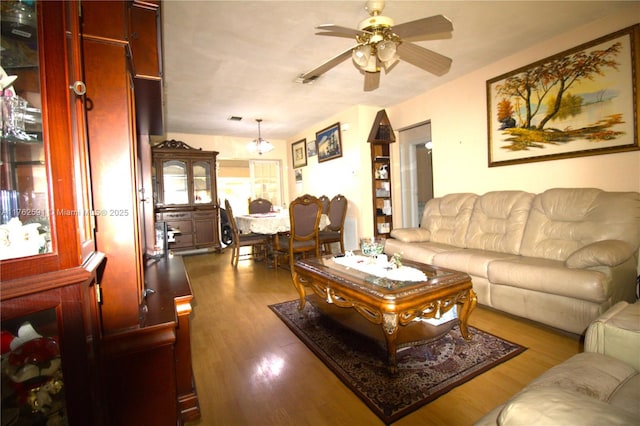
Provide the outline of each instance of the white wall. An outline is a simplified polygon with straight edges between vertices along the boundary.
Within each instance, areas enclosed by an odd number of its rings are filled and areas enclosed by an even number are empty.
[[[454,192],[474,192],[480,194],[491,190],[516,189],[537,192],[553,187],[597,187],[605,190],[620,191],[640,191],[640,151],[496,167],[488,168],[488,151],[486,81],[490,79],[578,45],[627,27],[637,23],[640,10],[640,2],[637,8],[639,13],[613,16],[569,32],[562,36],[542,43],[414,98],[404,103],[386,109],[394,129],[401,128],[430,119],[432,124],[434,183],[435,197]],[[400,179],[394,176],[394,184],[399,184]],[[398,145],[393,153],[398,157]],[[400,205],[397,199],[393,207]],[[401,217],[394,212],[394,218]]]
[[[350,229],[349,235],[360,237],[371,236],[373,229],[373,212],[370,153],[370,146],[367,142],[370,129],[379,108],[362,106],[355,106],[313,126],[292,138],[290,144],[306,137],[308,141],[315,140],[315,133],[338,122],[341,122],[342,157],[319,163],[317,155],[307,159],[307,166],[301,168],[302,172],[302,183],[298,185],[295,181],[290,149],[287,156],[287,170],[289,174],[289,189],[290,199],[306,193],[316,196],[326,195],[330,198],[338,194],[344,195],[348,199],[347,219],[344,226],[354,226],[358,229]],[[352,250],[357,248],[357,239],[350,241],[345,240],[345,247]]]
[[[622,191],[640,191],[640,151],[488,168],[486,85],[487,80],[636,23],[640,14],[640,2],[636,14],[614,15],[566,33],[562,36],[539,44],[400,104],[385,108],[395,130],[428,120],[432,123],[434,183],[434,196],[455,192],[473,192],[481,194],[490,190],[513,189],[540,192],[552,187],[597,187],[605,190]],[[287,202],[304,193],[332,196],[341,193],[349,199],[348,218],[357,223],[357,236],[369,236],[373,229],[370,153],[367,138],[376,113],[383,108],[372,106],[355,106],[322,121],[285,141],[272,141],[277,148],[263,158],[278,158],[283,160],[285,195]],[[337,122],[348,125],[349,129],[342,132],[343,157],[318,164],[317,156],[308,158],[308,165],[302,168],[302,185],[296,185],[291,159],[291,144],[303,138],[314,141],[316,132]],[[246,139],[218,136],[169,134],[168,139],[174,138],[203,149],[220,151],[220,158],[247,159]],[[401,208],[399,168],[399,142],[392,145],[392,162],[394,227],[401,226]]]

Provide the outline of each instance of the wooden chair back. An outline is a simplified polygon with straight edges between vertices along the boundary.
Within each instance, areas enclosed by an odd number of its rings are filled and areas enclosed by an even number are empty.
[[[344,224],[348,205],[348,201],[346,197],[340,194],[338,194],[332,198],[330,204],[329,203],[328,216],[331,224],[327,226],[327,230],[343,232]]]
[[[268,199],[258,198],[253,200],[249,200],[249,214],[262,213],[267,213],[273,210],[273,205]]]
[[[318,197],[322,204],[322,213],[324,214],[328,214],[330,201],[329,197],[325,195]]]
[[[256,258],[264,258],[266,255],[266,247],[268,243],[268,237],[264,235],[252,233],[244,234],[240,233],[229,201],[225,198],[225,209],[227,213],[229,223],[232,229],[233,239],[231,246],[232,249],[231,264],[236,267],[241,256],[240,251],[240,247],[251,247],[251,253],[245,256]]]
[[[225,199],[225,208],[227,216],[227,219],[232,230],[233,238],[232,246],[236,244],[240,241],[239,234],[240,234],[236,223],[232,208],[228,199]]]
[[[289,265],[292,272],[296,254],[302,253],[303,256],[311,252],[315,256],[319,256],[320,252],[319,233],[318,229],[322,212],[322,204],[319,199],[306,193],[292,201],[289,206],[290,228],[288,235],[279,235],[276,241],[276,250],[288,256],[289,260]],[[278,257],[276,256],[275,264],[277,269]]]

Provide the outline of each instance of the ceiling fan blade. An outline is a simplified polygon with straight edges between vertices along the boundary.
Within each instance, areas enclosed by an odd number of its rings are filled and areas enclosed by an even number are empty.
[[[326,61],[319,66],[299,76],[298,79],[302,80],[302,83],[308,83],[314,80],[324,73],[351,57],[354,47],[352,47],[332,58]]]
[[[442,15],[428,17],[396,25],[392,27],[393,32],[404,39],[408,38],[426,36],[436,34],[451,32],[453,31],[453,26],[451,21]]]
[[[441,76],[447,73],[451,67],[452,59],[420,46],[404,41],[398,47],[397,52],[401,59],[429,72],[438,76]]]
[[[321,35],[349,36],[352,37],[357,35],[366,34],[370,34],[370,32],[360,30],[342,26],[331,24],[324,24],[316,26],[316,29],[324,31],[316,34]]]
[[[379,87],[380,77],[381,72],[369,72],[365,71],[364,74],[365,77],[364,82],[364,91],[371,91],[375,90]]]

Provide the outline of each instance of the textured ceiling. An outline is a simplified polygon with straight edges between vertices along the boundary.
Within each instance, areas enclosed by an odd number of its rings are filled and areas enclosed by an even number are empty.
[[[386,108],[547,39],[610,14],[637,6],[637,1],[387,1],[384,13],[398,24],[442,13],[453,22],[454,30],[450,39],[421,41],[415,43],[454,59],[450,72],[441,78],[401,61],[387,76],[383,70],[379,88],[372,92],[363,92],[363,78],[350,59],[324,74],[312,84],[295,83],[296,77],[355,44],[353,39],[316,35],[315,26],[328,23],[354,28],[368,15],[364,8],[366,1],[199,1],[169,0],[163,2],[165,132],[255,137],[257,132],[256,118],[262,118],[262,136],[268,139],[287,139],[323,120],[356,104]],[[229,116],[243,117],[242,121],[228,121]]]

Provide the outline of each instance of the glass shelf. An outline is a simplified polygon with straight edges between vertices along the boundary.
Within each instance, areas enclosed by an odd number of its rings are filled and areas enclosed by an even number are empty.
[[[34,2],[18,1],[3,1],[0,13],[2,24],[3,47],[0,58],[4,70],[9,77],[9,85],[1,87],[0,100],[2,119],[0,138],[0,260],[12,259],[52,252],[51,235],[51,216],[48,175],[49,175],[42,125],[41,104],[42,104],[37,29],[37,16]]]

